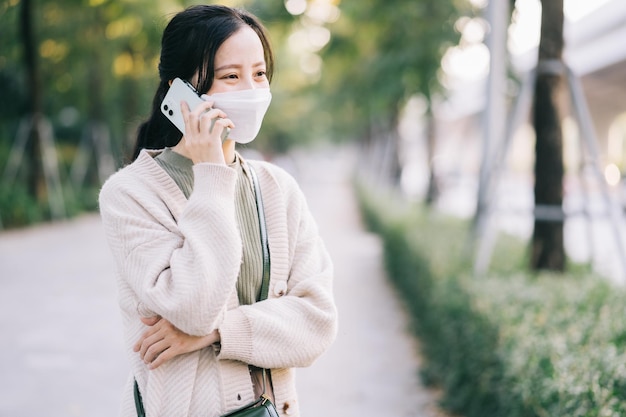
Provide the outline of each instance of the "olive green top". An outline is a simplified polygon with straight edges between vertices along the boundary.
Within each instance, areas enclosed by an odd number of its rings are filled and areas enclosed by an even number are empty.
[[[260,237],[260,229],[255,196],[251,177],[242,163],[240,157],[236,152],[235,163],[228,165],[237,171],[238,175],[236,184],[235,199],[236,218],[243,245],[243,259],[237,282],[237,291],[240,304],[251,304],[258,300],[261,287],[263,271],[263,258]],[[166,171],[182,191],[187,199],[193,190],[194,176],[192,168],[193,161],[167,148],[155,158],[156,162]]]

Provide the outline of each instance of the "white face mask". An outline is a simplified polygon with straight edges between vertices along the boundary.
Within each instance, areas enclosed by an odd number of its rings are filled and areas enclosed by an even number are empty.
[[[214,102],[214,107],[224,111],[235,126],[231,131],[228,138],[243,144],[248,143],[255,139],[261,127],[264,116],[271,102],[271,94],[269,88],[261,88],[218,93],[210,95],[204,95],[201,97],[205,100]]]

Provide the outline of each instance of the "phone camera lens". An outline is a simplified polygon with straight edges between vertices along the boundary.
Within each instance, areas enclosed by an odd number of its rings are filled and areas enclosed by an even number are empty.
[[[169,110],[168,113],[170,116],[173,116],[174,112],[171,110]]]

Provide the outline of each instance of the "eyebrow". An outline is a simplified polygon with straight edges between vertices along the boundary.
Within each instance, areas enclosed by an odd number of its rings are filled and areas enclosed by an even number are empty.
[[[229,69],[238,69],[242,67],[241,65],[235,64],[228,64],[214,69],[215,73],[216,72]],[[253,68],[267,65],[264,61],[260,61],[252,65]]]

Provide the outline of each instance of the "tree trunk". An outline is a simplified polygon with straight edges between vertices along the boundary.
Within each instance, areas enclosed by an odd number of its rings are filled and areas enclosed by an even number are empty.
[[[429,104],[426,114],[426,148],[428,163],[428,186],[425,198],[425,203],[427,206],[431,206],[436,202],[439,195],[439,188],[435,171],[434,162],[436,135],[436,121]]]
[[[42,171],[40,132],[39,128],[42,115],[42,103],[41,86],[37,56],[37,47],[34,34],[33,23],[33,8],[31,0],[23,0],[20,16],[20,29],[23,46],[23,53],[24,63],[26,68],[28,97],[28,110],[29,114],[25,117],[31,117],[32,123],[28,140],[28,145],[26,149],[26,157],[29,164],[27,175],[27,182],[30,194],[37,198],[40,203],[46,200],[46,189]]]
[[[98,137],[98,133],[109,128],[104,122],[104,86],[102,50],[99,48],[93,48],[90,52],[89,70],[87,83],[89,92],[88,121],[85,129],[89,129],[86,133],[90,139],[89,146],[90,155],[97,151],[93,146]],[[98,45],[98,39],[105,39],[105,33],[101,7],[92,7],[93,15],[93,22],[89,32],[90,40],[94,45]],[[97,166],[101,162],[95,154],[96,164],[89,164],[86,176],[86,186],[97,186],[100,182]]]
[[[536,137],[535,186],[534,190],[535,206],[548,206],[562,210],[563,194],[563,178],[564,172],[562,150],[562,136],[561,123],[558,105],[558,92],[562,82],[562,72],[557,64],[562,62],[562,53],[564,45],[563,34],[563,0],[542,0],[542,18],[537,77],[535,87],[533,119]],[[543,269],[548,270],[563,271],[565,267],[565,255],[563,237],[563,217],[556,219],[541,218],[536,216],[534,226],[531,255],[531,267],[535,270]],[[544,70],[546,64],[556,70]]]

